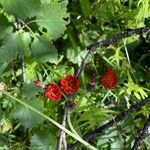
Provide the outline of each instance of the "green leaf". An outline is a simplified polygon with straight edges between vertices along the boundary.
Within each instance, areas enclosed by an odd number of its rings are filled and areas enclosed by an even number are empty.
[[[57,3],[51,2],[50,4],[44,5],[43,5],[41,10],[39,14],[37,16],[37,23],[40,27],[41,32],[43,29],[43,28],[47,30],[47,33],[51,40],[52,39],[56,39],[62,35],[66,29],[66,27],[65,27],[67,23],[68,22],[63,19],[68,17],[68,14],[66,12],[66,5],[62,5],[62,3]]]
[[[34,81],[37,77],[37,71],[38,73],[37,68],[38,62],[31,58],[31,57],[27,59],[26,60],[26,72],[27,82]]]
[[[31,139],[31,146],[32,150],[56,150],[57,148],[57,140],[55,136],[53,134],[52,136],[52,131],[41,131],[39,132],[34,134]]]
[[[8,65],[8,63],[2,63],[4,64],[0,64],[0,76],[2,76],[2,74],[3,74],[5,70]]]
[[[70,61],[75,64],[81,64],[81,63],[83,59],[86,55],[87,54],[87,50],[82,50],[81,52],[81,50],[78,52],[76,52],[76,51],[72,49],[68,49],[67,52],[67,57],[69,60]]]
[[[0,14],[0,39],[2,39],[5,35],[7,33],[12,32],[13,28],[8,21],[6,17],[2,14]]]
[[[30,128],[34,127],[39,124],[42,123],[43,119],[43,118],[36,113],[27,108],[20,104],[19,103],[16,107],[15,105],[15,108],[12,113],[12,117],[15,119],[16,119],[20,122],[21,122],[22,125],[27,128]],[[44,102],[42,101],[30,100],[26,100],[26,103],[29,105],[42,112],[44,108]]]
[[[89,17],[91,14],[92,13],[91,8],[90,0],[79,0],[81,6],[82,12],[83,13],[85,17]]]
[[[32,83],[27,84],[29,83],[24,83],[23,88],[23,94],[28,98],[34,98],[36,94],[37,94],[43,90],[39,88]]]
[[[36,58],[39,61],[44,62],[49,61],[49,62],[57,64],[58,60],[57,59],[57,50],[49,40],[43,37],[38,37],[40,38],[34,38],[34,40],[32,44],[31,45],[32,56]]]
[[[17,54],[21,54],[24,53],[26,55],[30,55],[29,45],[31,41],[31,38],[28,32],[24,32],[26,33],[10,33],[5,36],[4,40],[4,44],[0,49],[0,54],[1,52],[0,58],[0,62],[9,62],[16,58]]]
[[[12,0],[0,0],[0,2],[5,10],[9,13],[19,18],[25,19],[29,17],[34,17],[36,14],[40,9],[40,0],[14,0],[16,1]]]

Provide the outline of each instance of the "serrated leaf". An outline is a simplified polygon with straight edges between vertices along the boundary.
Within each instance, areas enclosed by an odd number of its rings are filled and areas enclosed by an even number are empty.
[[[24,53],[26,55],[30,55],[29,45],[31,41],[31,37],[30,37],[29,33],[25,32],[26,33],[10,33],[6,35],[8,36],[5,36],[4,40],[4,44],[0,49],[0,54],[1,52],[0,58],[0,62],[9,62],[16,58],[17,54],[21,54]]]
[[[62,35],[66,29],[66,27],[65,27],[67,23],[68,22],[63,19],[68,17],[68,14],[66,12],[66,5],[65,7],[60,4],[62,3],[56,3],[52,2],[46,5],[43,5],[40,12],[37,16],[37,23],[40,27],[40,30],[44,29],[43,28],[47,30],[47,33],[50,39],[56,39]]]
[[[32,83],[27,84],[29,83],[24,83],[23,88],[23,94],[28,98],[34,98],[35,96],[36,95],[43,90],[39,88]]]
[[[34,38],[34,40],[32,44],[31,45],[32,56],[36,58],[39,61],[44,62],[49,61],[49,62],[57,64],[58,61],[57,56],[57,50],[49,40],[43,37],[38,37],[40,38]]]
[[[55,150],[57,147],[57,140],[55,136],[51,134],[51,131],[41,131],[39,132],[34,134],[31,139],[31,146],[32,150]]]
[[[24,19],[28,18],[29,17],[34,17],[36,14],[40,9],[40,0],[1,0],[0,2],[5,10],[9,13],[19,18]]]
[[[0,39],[2,39],[5,35],[5,34],[10,32],[14,29],[13,28],[8,21],[6,17],[2,14],[0,14]]]
[[[20,104],[19,103],[16,107],[15,105],[15,108],[12,113],[12,117],[15,119],[16,119],[20,122],[21,122],[22,125],[27,128],[31,128],[34,127],[39,124],[42,123],[43,119],[43,118],[36,113],[31,110]],[[43,101],[31,100],[25,100],[27,101],[23,101],[25,102],[29,105],[42,112],[44,107],[44,103]]]

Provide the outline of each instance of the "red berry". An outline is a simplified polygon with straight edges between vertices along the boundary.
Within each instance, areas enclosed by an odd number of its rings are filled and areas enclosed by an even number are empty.
[[[117,87],[118,83],[118,77],[117,72],[112,69],[108,69],[103,76],[101,80],[102,83],[105,88],[109,89],[113,89]]]
[[[60,81],[61,87],[61,89],[67,94],[73,94],[78,91],[80,87],[79,82],[79,78],[78,78],[74,75],[69,75],[65,77]]]
[[[58,102],[61,100],[62,92],[58,86],[57,84],[52,84],[52,83],[48,85],[47,90],[44,94],[44,95],[46,98],[54,100]]]

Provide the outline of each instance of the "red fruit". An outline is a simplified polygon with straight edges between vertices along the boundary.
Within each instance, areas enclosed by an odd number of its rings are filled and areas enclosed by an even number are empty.
[[[54,100],[58,102],[61,100],[62,92],[58,86],[57,84],[52,84],[52,83],[48,85],[47,90],[44,94],[44,95],[46,98]]]
[[[61,87],[61,89],[67,94],[73,94],[78,91],[80,87],[79,82],[79,78],[78,78],[74,75],[69,75],[65,77],[60,81]]]
[[[117,72],[111,69],[108,69],[103,76],[101,80],[102,83],[105,88],[109,89],[113,89],[117,87],[118,83],[118,77]]]

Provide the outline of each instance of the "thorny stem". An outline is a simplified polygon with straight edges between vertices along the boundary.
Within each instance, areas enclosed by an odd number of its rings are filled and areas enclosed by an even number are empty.
[[[141,129],[139,136],[136,138],[133,146],[131,150],[138,150],[140,145],[143,141],[149,134],[149,131],[148,130],[150,126],[150,115],[149,117],[145,124],[144,125],[143,129]]]
[[[93,140],[98,137],[102,136],[106,131],[107,130],[111,127],[116,123],[122,122],[125,118],[129,116],[133,113],[138,111],[144,107],[146,103],[150,102],[150,97],[145,99],[144,99],[139,102],[136,104],[132,106],[131,107],[131,108],[124,111],[118,115],[110,121],[102,126],[101,126],[93,131],[84,135],[83,139],[87,140],[85,141]],[[81,144],[78,142],[77,142],[73,144],[68,147],[68,150],[73,150],[78,146]]]
[[[83,60],[77,71],[76,76],[78,76],[79,77],[82,72],[83,71],[86,64],[89,56],[93,54],[96,50],[98,48],[107,47],[112,44],[118,41],[127,37],[129,37],[135,34],[139,34],[139,35],[144,33],[146,32],[150,32],[150,27],[144,27],[140,28],[134,29],[129,29],[122,33],[119,33],[114,35],[110,38],[108,38],[99,42],[89,45],[87,49],[88,49],[88,53],[87,54]]]
[[[60,137],[58,145],[58,150],[62,150],[62,146],[64,146],[64,150],[68,150],[67,149],[66,134],[65,133],[62,129],[61,132]],[[63,119],[62,124],[63,127],[66,127],[66,120],[68,112],[67,106],[65,106],[64,111]]]

